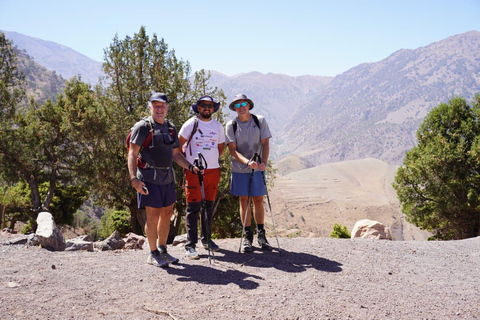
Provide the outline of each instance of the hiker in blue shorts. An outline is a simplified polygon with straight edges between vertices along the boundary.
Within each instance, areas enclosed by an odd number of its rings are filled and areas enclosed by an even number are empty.
[[[262,250],[272,250],[271,245],[267,242],[264,226],[264,207],[263,202],[266,191],[261,171],[265,171],[269,154],[269,140],[272,136],[266,120],[263,116],[257,116],[249,112],[254,106],[253,101],[244,94],[237,94],[229,106],[232,111],[236,111],[237,117],[233,120],[228,122],[226,126],[226,141],[231,157],[231,194],[239,196],[240,210],[240,215],[244,229],[242,234],[244,235],[242,247],[242,252],[253,252],[253,232],[251,229],[251,221],[252,217],[248,203],[250,197],[253,201],[254,211],[254,216],[257,227],[257,240]],[[254,158],[256,153],[260,156],[261,162]]]
[[[196,173],[198,168],[189,163],[178,149],[179,143],[176,128],[166,118],[168,110],[168,99],[164,93],[152,93],[148,104],[151,115],[136,123],[131,133],[128,155],[128,168],[131,179],[132,185],[137,192],[138,202],[138,207],[146,209],[146,222],[145,229],[150,249],[147,263],[161,267],[166,267],[171,263],[176,264],[179,260],[168,254],[166,245],[170,226],[170,219],[173,213],[173,206],[177,198],[175,191],[174,173],[172,166],[174,161],[182,167]],[[145,139],[151,139],[149,143],[144,146]]]

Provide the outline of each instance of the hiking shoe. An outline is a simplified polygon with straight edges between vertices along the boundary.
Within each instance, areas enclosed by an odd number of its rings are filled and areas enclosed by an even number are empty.
[[[159,246],[158,249],[160,253],[160,255],[167,263],[178,264],[179,260],[180,259],[175,258],[168,253],[167,250],[166,246]]]
[[[273,249],[266,238],[265,230],[264,229],[262,230],[258,230],[257,239],[258,243],[260,246],[262,250],[270,251]]]
[[[250,240],[246,237],[245,237],[243,241],[242,250],[243,253],[248,252],[252,252],[253,250],[252,244]]]
[[[218,245],[216,244],[211,240],[210,239],[209,243],[205,242],[202,241],[202,246],[203,244],[204,249],[208,250],[210,246],[210,249],[211,251],[218,252],[220,249]]]
[[[159,252],[157,253],[159,254],[150,253],[147,259],[147,263],[155,266],[165,268],[169,266],[168,262],[161,256]]]
[[[199,257],[196,251],[195,252],[195,248],[189,247],[188,249],[187,247],[185,254],[186,258],[192,260],[199,259]]]

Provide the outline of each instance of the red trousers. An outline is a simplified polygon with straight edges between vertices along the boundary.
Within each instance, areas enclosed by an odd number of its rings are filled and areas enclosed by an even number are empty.
[[[214,201],[218,191],[218,185],[220,178],[220,168],[213,169],[208,169],[204,171],[203,177],[203,181],[205,196],[205,201]],[[188,170],[185,170],[185,178],[186,182],[185,187],[185,193],[187,202],[201,202],[202,198],[200,185],[199,180],[199,176],[195,174]]]

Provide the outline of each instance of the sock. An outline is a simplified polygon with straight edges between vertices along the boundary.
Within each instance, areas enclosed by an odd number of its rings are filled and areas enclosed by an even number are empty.
[[[245,233],[251,233],[251,226],[246,226],[245,228],[244,226]]]
[[[167,251],[167,250],[166,246],[160,245],[157,250],[159,250],[160,253],[166,253]]]
[[[151,254],[155,256],[161,255],[160,254],[160,253],[158,249],[154,249],[156,250],[151,251]]]
[[[263,230],[264,228],[264,224],[257,224],[257,229],[259,230]]]

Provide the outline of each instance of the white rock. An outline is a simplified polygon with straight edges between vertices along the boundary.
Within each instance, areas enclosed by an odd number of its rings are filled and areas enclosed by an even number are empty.
[[[379,239],[383,239],[392,240],[391,232],[389,227],[380,222],[372,220],[367,219],[363,219],[356,222],[352,230],[351,234],[351,238],[358,238]]]

